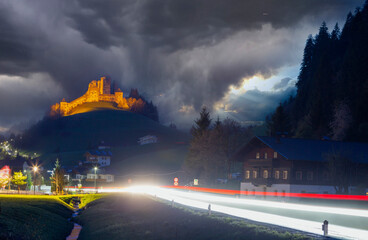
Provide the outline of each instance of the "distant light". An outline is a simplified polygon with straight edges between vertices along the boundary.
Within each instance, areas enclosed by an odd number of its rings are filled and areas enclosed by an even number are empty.
[[[34,172],[37,172],[38,170],[38,166],[34,166],[33,169]]]
[[[94,170],[97,170],[99,168],[95,167],[94,166]]]

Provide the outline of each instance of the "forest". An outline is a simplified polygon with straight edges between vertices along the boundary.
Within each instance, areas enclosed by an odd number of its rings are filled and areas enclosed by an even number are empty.
[[[322,23],[316,36],[309,36],[306,43],[297,83],[297,93],[286,101],[280,104],[273,113],[266,118],[266,122],[269,135],[283,134],[293,137],[320,139],[329,139],[339,141],[368,141],[368,13],[368,0],[362,8],[357,8],[354,13],[349,13],[341,31],[337,22],[331,33],[328,29],[325,22]]]

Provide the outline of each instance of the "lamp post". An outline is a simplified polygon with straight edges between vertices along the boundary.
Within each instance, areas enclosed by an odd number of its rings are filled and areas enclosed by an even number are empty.
[[[35,177],[38,170],[38,166],[34,166],[32,170],[33,170],[34,174],[33,184],[34,190],[34,196],[35,194],[35,183],[36,179],[35,178],[37,177]]]
[[[94,167],[95,175],[95,181],[94,186],[95,184],[95,191],[97,192],[96,180],[97,178],[96,172],[98,168],[96,167]]]

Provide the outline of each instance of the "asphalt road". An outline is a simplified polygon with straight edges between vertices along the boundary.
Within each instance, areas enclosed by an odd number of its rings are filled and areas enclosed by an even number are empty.
[[[329,224],[329,236],[344,239],[368,239],[368,210],[364,209],[334,207],[295,203],[269,201],[263,200],[237,198],[204,193],[192,192],[170,189],[157,188],[153,189],[142,190],[142,192],[147,193],[166,200],[197,208],[208,209],[210,204],[211,211],[219,212],[264,223],[271,224],[294,229],[320,235],[323,235],[322,224],[324,220],[328,220]]]

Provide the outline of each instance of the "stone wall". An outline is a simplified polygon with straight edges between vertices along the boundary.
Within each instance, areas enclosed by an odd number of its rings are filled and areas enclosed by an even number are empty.
[[[86,93],[82,96],[74,100],[69,103],[64,100],[59,103],[54,104],[51,108],[50,115],[54,115],[59,114],[62,116],[68,116],[71,111],[76,107],[84,103],[93,102],[109,102],[116,103],[118,107],[127,110],[129,110],[131,106],[135,103],[136,99],[132,98],[126,99],[123,97],[123,93],[120,89],[113,94],[111,94],[111,81],[103,76],[99,81],[94,80],[89,83],[88,89]]]

